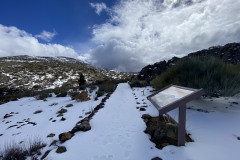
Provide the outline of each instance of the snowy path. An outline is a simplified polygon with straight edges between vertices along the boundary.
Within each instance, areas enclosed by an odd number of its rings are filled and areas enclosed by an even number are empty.
[[[92,129],[88,132],[83,133],[83,132],[77,134],[70,140],[62,144],[67,147],[67,152],[60,154],[56,154],[53,150],[47,158],[55,157],[52,159],[68,159],[101,160],[101,159],[108,160],[123,160],[144,159],[148,160],[154,157],[154,150],[156,154],[155,145],[149,141],[149,136],[143,132],[146,128],[145,124],[141,118],[142,113],[138,112],[140,111],[136,109],[136,103],[135,98],[132,93],[132,90],[128,84],[119,84],[118,87],[107,102],[104,108],[96,114],[91,122]]]

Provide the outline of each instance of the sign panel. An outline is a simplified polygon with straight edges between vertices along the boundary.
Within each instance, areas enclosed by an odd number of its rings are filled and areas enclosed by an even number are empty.
[[[183,87],[174,85],[170,85],[163,89],[152,95],[148,96],[148,100],[157,108],[159,112],[159,116],[162,116],[162,114],[165,114],[170,111],[176,108],[179,108],[179,112],[178,131],[178,145],[181,146],[185,145],[185,135],[186,115],[186,103],[194,99],[199,97],[204,94],[204,93],[203,89],[196,89]]]
[[[174,86],[172,86],[168,88],[151,97],[152,100],[157,104],[158,104],[158,106],[162,108],[163,107],[172,103],[175,101],[176,101],[194,92],[193,90],[185,89]]]

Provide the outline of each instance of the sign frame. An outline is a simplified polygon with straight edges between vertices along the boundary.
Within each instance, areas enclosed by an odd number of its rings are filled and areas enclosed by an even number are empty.
[[[158,109],[159,113],[159,117],[163,117],[161,116],[174,109],[179,108],[178,131],[178,146],[183,146],[185,145],[186,121],[186,103],[187,103],[197,98],[202,96],[204,94],[204,90],[202,89],[196,89],[173,85],[172,84],[167,86],[153,94],[148,96],[147,99]],[[181,89],[188,90],[192,91],[192,93],[186,95],[181,98],[170,103],[164,106],[160,106],[154,101],[151,98],[161,92],[168,89],[168,88],[173,87]]]

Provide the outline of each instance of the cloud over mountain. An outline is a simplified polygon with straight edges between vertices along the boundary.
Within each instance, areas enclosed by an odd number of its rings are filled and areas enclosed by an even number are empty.
[[[60,56],[73,57],[75,58],[79,55],[72,48],[68,47],[58,44],[44,44],[39,42],[37,38],[36,38],[30,34],[23,30],[21,30],[15,27],[8,27],[0,24],[0,57],[11,56],[22,55],[43,56]],[[46,40],[51,39],[54,35],[49,36],[47,32],[45,32],[41,35],[43,36],[42,38],[46,37]]]
[[[130,0],[132,1],[123,0],[111,8],[109,11],[110,18],[103,24],[95,26],[93,30],[93,36],[92,41],[99,46],[89,51],[85,56],[89,58],[87,60],[101,67],[112,69],[117,69],[123,71],[139,71],[144,65],[165,59],[166,60],[174,56],[182,57],[188,53],[215,45],[221,45],[236,41],[240,41],[240,12],[239,8],[240,4],[240,0],[153,0]]]

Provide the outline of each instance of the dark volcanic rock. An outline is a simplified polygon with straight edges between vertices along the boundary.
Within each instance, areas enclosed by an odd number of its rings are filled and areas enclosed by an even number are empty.
[[[62,153],[67,151],[66,147],[62,146],[59,146],[56,151],[56,153]]]
[[[153,160],[162,160],[162,158],[156,157],[154,158],[151,159]]]
[[[69,132],[64,132],[66,133],[61,133],[59,136],[59,140],[62,142],[64,142],[70,139],[75,135]]]

